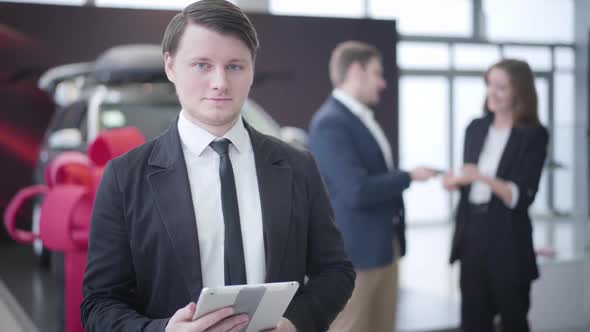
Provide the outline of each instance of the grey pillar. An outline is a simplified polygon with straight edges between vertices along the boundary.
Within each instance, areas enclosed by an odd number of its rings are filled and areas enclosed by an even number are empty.
[[[590,189],[589,168],[590,147],[589,132],[589,118],[590,108],[589,101],[590,89],[589,85],[590,69],[588,65],[590,58],[589,50],[590,20],[590,1],[584,0],[575,0],[574,16],[575,26],[575,101],[574,154],[574,176],[575,180],[574,205],[574,214],[577,220],[581,222],[580,232],[576,232],[575,247],[585,251],[585,275],[590,276],[590,233],[589,210],[590,198],[589,193]],[[590,317],[590,277],[586,277],[585,290],[585,309]]]

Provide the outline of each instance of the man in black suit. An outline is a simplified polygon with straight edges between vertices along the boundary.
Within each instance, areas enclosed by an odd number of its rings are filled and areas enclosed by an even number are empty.
[[[106,168],[96,197],[91,226],[87,267],[83,285],[82,321],[87,331],[240,331],[246,326],[248,317],[233,314],[233,308],[226,308],[192,321],[196,302],[203,287],[231,284],[274,282],[296,280],[302,285],[274,331],[324,331],[344,306],[354,287],[354,270],[344,251],[341,236],[334,224],[331,206],[315,163],[309,153],[297,150],[277,140],[259,133],[242,120],[239,112],[253,82],[254,63],[258,42],[255,30],[246,16],[239,8],[224,0],[204,0],[190,5],[172,19],[163,38],[165,69],[169,79],[175,84],[182,110],[177,121],[161,136],[110,162]]]

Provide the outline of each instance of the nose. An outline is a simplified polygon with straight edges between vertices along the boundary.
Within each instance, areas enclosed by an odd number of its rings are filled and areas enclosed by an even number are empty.
[[[387,83],[385,79],[383,78],[381,78],[378,83],[378,85],[377,87],[379,92],[381,92],[385,90],[387,86]]]
[[[228,85],[227,74],[223,68],[221,68],[212,72],[211,85],[214,90],[223,92],[227,91]]]

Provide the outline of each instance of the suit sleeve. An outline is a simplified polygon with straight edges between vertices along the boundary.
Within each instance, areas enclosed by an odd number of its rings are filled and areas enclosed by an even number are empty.
[[[519,193],[517,203],[513,210],[522,211],[526,211],[534,201],[537,191],[546,156],[549,136],[547,131],[544,127],[540,126],[529,130],[527,142],[518,163],[519,166],[514,179],[509,179],[516,185]]]
[[[138,313],[133,306],[134,301],[135,277],[124,213],[124,205],[123,196],[118,183],[114,165],[111,161],[106,167],[96,196],[92,215],[89,239],[87,264],[83,282],[83,293],[84,297],[81,307],[81,317],[84,328],[87,332],[126,331],[164,331],[168,319],[152,320]]]
[[[310,133],[310,148],[319,165],[323,175],[334,189],[342,196],[350,207],[367,208],[387,202],[402,194],[403,190],[409,187],[411,179],[408,172],[396,170],[376,175],[370,175],[361,161],[354,142],[354,138],[346,130],[346,125],[336,122],[321,121],[312,126]]]
[[[299,332],[307,332],[326,331],[331,323],[342,309],[351,295],[354,287],[355,274],[352,264],[345,253],[341,236],[333,221],[334,217],[328,196],[318,170],[312,157],[308,153],[307,184],[309,191],[308,203],[310,207],[308,237],[307,268],[308,281],[290,304],[285,315],[297,328]]]
[[[405,216],[398,217],[400,218],[394,221],[394,225],[395,235],[398,242],[400,252],[399,253],[399,257],[404,257],[406,253],[406,236],[405,231],[406,229]],[[401,211],[405,211],[405,207],[403,207]],[[402,207],[403,205],[403,200],[402,202]]]

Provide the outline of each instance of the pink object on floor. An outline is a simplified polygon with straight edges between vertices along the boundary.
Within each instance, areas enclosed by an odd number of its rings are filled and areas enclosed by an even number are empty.
[[[108,161],[143,143],[145,138],[136,127],[127,127],[103,132],[89,146],[87,156],[77,152],[65,152],[56,157],[44,170],[46,185],[34,185],[20,190],[9,203],[4,215],[4,221],[9,234],[15,241],[25,244],[32,244],[36,238],[40,238],[46,248],[64,253],[65,263],[65,324],[66,332],[83,332],[80,316],[80,305],[82,301],[82,283],[87,257],[88,239],[92,209],[96,190],[104,167]],[[36,196],[45,196],[41,206],[39,229],[39,235],[29,231],[18,229],[16,223],[18,212],[27,201]]]

